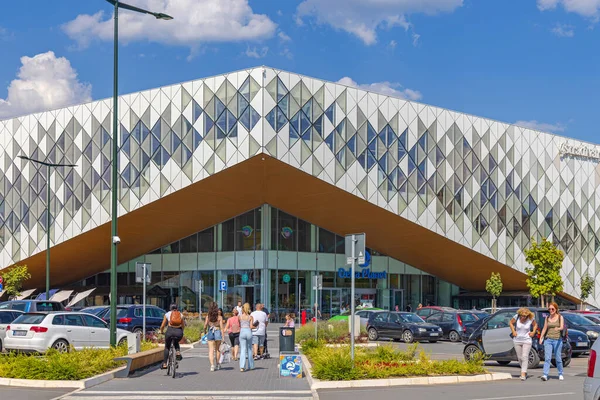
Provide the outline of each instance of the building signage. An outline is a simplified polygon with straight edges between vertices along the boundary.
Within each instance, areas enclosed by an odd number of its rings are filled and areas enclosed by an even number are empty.
[[[365,268],[360,271],[355,271],[355,279],[387,279],[387,271],[378,272],[372,271],[368,268]],[[338,276],[341,278],[351,278],[351,269],[338,268]]]
[[[567,141],[562,143],[559,147],[559,153],[561,157],[566,156],[571,156],[587,158],[598,160],[600,160],[600,147],[592,145],[581,143],[575,144],[571,144]]]
[[[242,231],[243,236],[246,237],[246,238],[251,236],[253,232],[253,228],[249,225],[245,225],[247,226],[242,227],[241,231]]]

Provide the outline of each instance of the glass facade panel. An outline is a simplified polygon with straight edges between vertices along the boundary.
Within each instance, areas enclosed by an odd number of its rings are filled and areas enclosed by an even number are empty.
[[[235,225],[236,229],[235,240],[235,249],[239,251],[240,250],[252,250],[256,248],[256,236],[255,231],[256,227],[255,218],[255,211],[253,210],[235,218]]]
[[[326,230],[322,228],[318,228],[318,252],[323,253],[335,253],[335,234]]]
[[[235,251],[235,219],[231,219],[219,225],[221,230],[220,235],[221,245],[219,249],[221,251]]]

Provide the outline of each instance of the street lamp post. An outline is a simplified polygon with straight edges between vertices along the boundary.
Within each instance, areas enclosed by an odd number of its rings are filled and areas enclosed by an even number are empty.
[[[46,300],[49,300],[50,282],[50,227],[51,223],[50,200],[51,196],[50,183],[51,168],[66,167],[72,168],[77,166],[74,164],[65,164],[53,163],[42,161],[28,157],[23,155],[19,155],[18,158],[36,163],[47,167],[47,180],[46,184],[47,188],[46,209],[47,214],[46,227],[47,242],[46,257]]]
[[[117,246],[120,242],[117,229],[118,207],[118,168],[117,164],[118,156],[118,12],[119,8],[154,16],[156,19],[169,20],[174,19],[166,14],[153,12],[123,3],[118,0],[105,0],[114,6],[114,60],[113,71],[114,75],[113,92],[113,122],[112,155],[111,214],[111,252],[110,287],[110,342],[111,346],[116,346],[116,330],[117,280]]]

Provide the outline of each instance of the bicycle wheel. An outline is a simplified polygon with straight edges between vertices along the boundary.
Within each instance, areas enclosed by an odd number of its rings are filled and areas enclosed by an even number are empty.
[[[173,347],[171,347],[169,351],[169,353],[167,363],[167,375],[171,375],[173,368],[174,370],[173,361]]]
[[[172,378],[175,378],[177,366],[176,353],[174,347],[171,347],[171,363],[172,367],[171,368],[171,372]]]

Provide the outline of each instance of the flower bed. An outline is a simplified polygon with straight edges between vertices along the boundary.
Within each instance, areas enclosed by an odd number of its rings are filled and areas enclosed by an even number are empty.
[[[7,378],[45,380],[80,380],[104,373],[125,364],[124,360],[117,363],[114,358],[127,355],[127,346],[120,346],[115,348],[101,349],[89,348],[77,351],[71,351],[67,353],[60,353],[52,349],[43,355],[32,355],[13,353],[0,356],[0,377]],[[158,346],[152,343],[142,342],[141,351],[149,350]]]
[[[412,345],[406,350],[400,350],[390,345],[385,345],[374,348],[355,348],[355,362],[353,368],[350,353],[350,347],[346,346],[334,348],[325,346],[323,341],[308,340],[303,347],[303,351],[312,364],[312,375],[317,379],[333,381],[367,379],[376,379],[400,377],[448,376],[457,375],[473,375],[486,373],[482,358],[475,359],[470,361],[454,360],[431,360],[423,350],[419,349],[418,344]]]
[[[319,322],[317,326],[317,333],[318,339],[323,341],[328,344],[341,344],[350,343],[350,339],[349,326],[347,321],[332,321],[328,322]],[[295,334],[295,342],[303,346],[306,341],[315,339],[315,328],[314,323],[310,322],[303,326],[296,329]],[[366,343],[368,340],[367,332],[362,326],[360,332],[356,339],[356,343]]]

